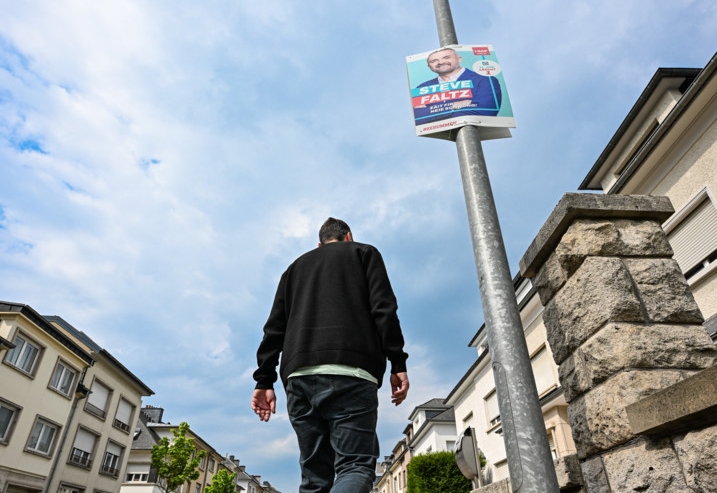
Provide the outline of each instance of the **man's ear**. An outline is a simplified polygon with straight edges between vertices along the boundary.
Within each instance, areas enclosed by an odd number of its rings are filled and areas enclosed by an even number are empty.
[[[348,241],[350,242],[354,241],[353,238],[352,233],[349,231],[346,235],[344,241]]]

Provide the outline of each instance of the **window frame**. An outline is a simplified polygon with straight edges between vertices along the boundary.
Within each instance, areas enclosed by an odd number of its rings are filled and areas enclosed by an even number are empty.
[[[45,350],[45,346],[41,344],[34,338],[28,335],[18,327],[11,342],[16,346],[5,353],[4,362],[21,373],[31,378],[35,377],[38,368]],[[17,362],[27,346],[33,347],[36,350],[31,367],[28,371],[23,367],[18,365]],[[12,354],[13,356],[17,350],[19,353],[15,359],[16,360],[11,360]],[[23,344],[19,347],[17,339],[19,338],[23,339]]]
[[[125,449],[122,445],[112,440],[108,440],[106,447],[105,445],[104,453],[102,457],[102,461],[99,468],[99,472],[100,474],[113,477],[118,479]],[[108,450],[112,444],[119,449],[119,455],[115,455]],[[108,465],[108,455],[116,458],[112,465]]]
[[[706,184],[678,211],[673,214],[662,226],[669,240],[671,236],[674,236],[676,230],[682,226],[687,224],[686,222],[695,211],[709,201],[716,210],[717,208],[717,201],[714,195]],[[703,279],[707,277],[717,269],[717,259],[709,260],[716,252],[708,253],[706,257],[692,266],[686,266],[684,272],[688,285],[693,286],[697,284]],[[674,249],[671,240],[670,245]]]
[[[501,426],[502,422],[498,402],[497,389],[493,388],[490,392],[485,395],[483,399],[486,419],[487,427],[487,431],[491,431]],[[491,408],[491,401],[495,397],[495,406],[497,414],[493,415],[492,416],[490,412]]]
[[[12,412],[9,419],[7,427],[3,435],[0,435],[0,445],[7,445],[10,441],[12,437],[16,425],[19,420],[20,415],[23,408],[15,404],[10,401],[0,398],[0,407],[7,409]]]
[[[113,422],[113,427],[122,431],[129,435],[132,422],[134,418],[137,408],[138,407],[129,400],[120,395],[114,415]],[[123,402],[127,403],[130,407],[129,418],[126,424],[117,417],[120,411]]]
[[[58,357],[55,367],[50,377],[50,381],[48,383],[48,388],[55,392],[56,392],[65,397],[72,398],[76,387],[75,383],[76,379],[80,373],[79,371],[62,358]],[[73,375],[66,393],[59,386],[65,372],[69,373]],[[60,367],[64,368],[57,383],[59,387],[55,387],[53,383],[58,370]]]
[[[61,483],[58,488],[58,493],[83,493],[85,492],[85,488],[75,485],[71,484]]]
[[[112,397],[114,391],[110,386],[106,384],[99,378],[95,377],[90,386],[90,393],[84,405],[84,409],[85,411],[103,421],[106,419],[108,410]],[[92,395],[95,384],[104,387],[107,391],[107,397],[103,409],[101,409],[96,405],[90,402],[90,396]]]
[[[90,429],[83,426],[78,426],[71,448],[68,455],[67,463],[85,469],[90,469],[94,462],[96,455],[96,451],[100,438],[100,434]],[[76,447],[78,437],[81,432],[84,432],[94,437],[94,440],[92,450],[88,451]],[[78,450],[87,454],[84,462],[77,460],[73,460],[75,450]]]
[[[24,451],[30,453],[46,457],[50,457],[54,454],[54,449],[57,443],[57,438],[61,431],[62,427],[61,425],[41,415],[37,415],[34,422],[27,440]],[[33,435],[38,424],[42,424],[43,426],[54,430],[50,443],[46,452],[36,446],[32,446],[31,443],[33,439]],[[44,428],[41,428],[35,445],[39,445],[42,441],[41,439]]]
[[[540,398],[541,398],[553,391],[558,387],[558,377],[551,352],[546,344],[541,344],[537,350],[531,354],[530,358],[531,368],[536,384],[536,390]],[[538,386],[540,382],[537,378],[542,375],[540,372],[536,372],[536,364],[545,365],[544,371],[550,371],[550,384],[541,390]],[[545,358],[544,360],[539,360],[538,357]],[[540,366],[537,370],[541,370]]]
[[[128,472],[125,476],[125,482],[138,482],[147,483],[148,481],[148,473],[142,473]],[[139,479],[136,478],[138,477]]]

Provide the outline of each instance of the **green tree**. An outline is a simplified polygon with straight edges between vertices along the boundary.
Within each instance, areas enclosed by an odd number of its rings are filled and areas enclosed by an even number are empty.
[[[211,484],[205,488],[205,493],[236,493],[236,486],[234,482],[237,473],[228,474],[230,473],[225,469],[221,469],[213,476]]]
[[[151,465],[157,472],[157,478],[158,486],[166,493],[170,493],[176,490],[182,485],[198,478],[200,474],[198,468],[201,459],[206,456],[206,451],[197,451],[194,445],[194,439],[186,436],[189,426],[186,422],[182,422],[177,429],[173,430],[174,439],[170,441],[167,437],[161,438],[158,443],[153,446],[151,453]]]
[[[407,493],[469,493],[472,489],[471,481],[464,477],[457,466],[453,452],[436,452],[434,453],[421,454],[412,458],[407,467]]]

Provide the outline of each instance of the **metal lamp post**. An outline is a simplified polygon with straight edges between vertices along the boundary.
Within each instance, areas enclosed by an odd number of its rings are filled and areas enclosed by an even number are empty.
[[[559,489],[522,325],[481,143],[480,127],[469,125],[457,129],[456,142],[484,314],[508,461],[511,484],[514,492],[544,493],[557,493]],[[448,0],[433,0],[441,47],[458,43]]]

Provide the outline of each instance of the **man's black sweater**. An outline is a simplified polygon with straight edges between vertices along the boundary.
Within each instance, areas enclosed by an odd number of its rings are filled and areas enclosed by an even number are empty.
[[[380,387],[386,368],[386,360],[391,361],[391,373],[405,372],[407,355],[403,350],[404,341],[397,315],[397,304],[382,257],[377,249],[371,245],[350,241],[339,241],[325,244],[299,257],[282,275],[269,317],[264,327],[264,336],[257,353],[258,368],[254,374],[257,389],[270,389],[277,379],[276,367],[281,353],[280,375],[285,386],[289,374],[302,367],[326,364],[339,364],[362,368],[377,378]]]

